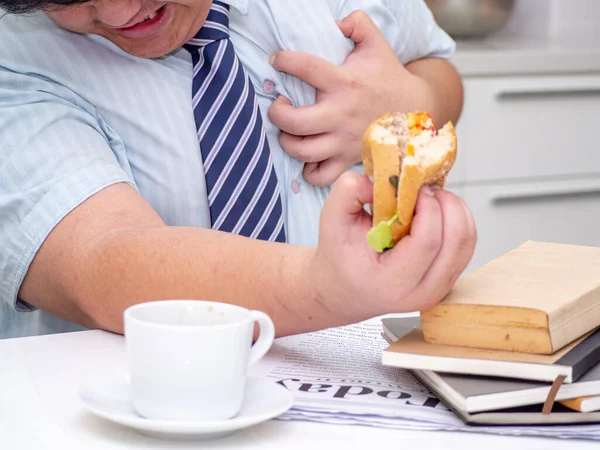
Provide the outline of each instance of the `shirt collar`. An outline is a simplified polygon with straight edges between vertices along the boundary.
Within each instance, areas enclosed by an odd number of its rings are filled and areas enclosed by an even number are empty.
[[[244,15],[247,14],[248,10],[248,5],[250,0],[219,0],[231,6],[232,7],[237,9],[240,13]]]

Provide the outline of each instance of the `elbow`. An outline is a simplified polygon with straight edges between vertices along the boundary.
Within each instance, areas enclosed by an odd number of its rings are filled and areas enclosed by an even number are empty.
[[[94,289],[82,288],[76,290],[72,294],[69,302],[70,306],[67,316],[71,316],[70,320],[83,326],[90,329],[98,329],[115,333],[123,334],[123,312],[107,297],[99,290],[94,293]]]
[[[94,243],[81,259],[80,263],[73,277],[74,281],[70,288],[70,303],[73,310],[77,312],[78,322],[89,328],[99,329],[123,335],[123,314],[126,307],[129,303],[127,296],[127,278],[124,272],[127,262],[123,260],[123,249],[121,240],[117,237],[113,239],[103,239]]]

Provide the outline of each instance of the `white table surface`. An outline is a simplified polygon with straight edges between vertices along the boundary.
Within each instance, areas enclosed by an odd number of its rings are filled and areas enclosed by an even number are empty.
[[[13,450],[42,450],[185,449],[307,449],[311,446],[333,448],[380,448],[387,444],[402,449],[467,449],[523,448],[536,449],[598,449],[600,444],[594,441],[568,440],[490,435],[464,432],[430,432],[393,430],[361,426],[331,425],[307,422],[272,420],[238,432],[225,438],[209,441],[178,442],[149,438],[129,429],[102,419],[84,410],[79,400],[78,392],[82,383],[125,373],[124,337],[100,331],[81,332],[0,341],[0,449]]]

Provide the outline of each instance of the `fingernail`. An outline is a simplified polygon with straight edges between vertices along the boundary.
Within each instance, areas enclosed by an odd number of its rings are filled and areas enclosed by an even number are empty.
[[[269,65],[273,66],[274,63],[276,58],[276,54],[274,53],[272,53],[269,57],[269,61],[268,59]]]
[[[424,194],[430,196],[434,196],[434,192],[431,186],[426,185],[422,187],[421,190],[423,193]]]
[[[433,184],[435,185],[431,185],[430,188],[431,188],[433,192],[434,191],[441,189],[441,188],[442,187],[437,184]]]

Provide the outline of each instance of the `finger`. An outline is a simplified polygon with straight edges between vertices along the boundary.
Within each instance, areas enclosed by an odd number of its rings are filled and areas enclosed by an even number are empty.
[[[424,187],[420,191],[416,206],[410,234],[401,240],[389,251],[382,255],[382,261],[389,267],[397,267],[403,277],[413,280],[415,287],[421,281],[435,260],[442,246],[442,229],[443,225],[442,209],[438,200],[429,187]]]
[[[454,268],[454,273],[451,277],[451,285],[458,278],[468,264],[474,251],[477,239],[477,233],[474,219],[470,210],[464,201],[459,197],[452,193],[440,189],[437,195],[442,206],[444,221],[448,225],[444,227],[444,234],[442,248],[439,257],[441,263],[444,256],[451,255],[447,259],[447,266]],[[454,249],[459,253],[459,257],[452,257],[452,251]],[[456,204],[459,203],[462,208],[462,216]],[[435,270],[436,266],[435,263],[430,270]],[[453,259],[453,264],[448,260]],[[452,213],[456,209],[456,214]]]
[[[355,220],[357,216],[361,216],[366,213],[363,206],[373,201],[373,184],[366,176],[353,172],[346,172],[336,180],[325,203],[322,214],[323,221],[328,225],[343,226]]]
[[[268,116],[272,123],[278,128],[283,131],[296,136],[305,136],[318,134],[327,132],[337,128],[337,116],[335,106],[328,102],[322,102],[317,104],[294,107],[288,98],[280,96],[272,103],[268,111]]]
[[[370,47],[381,44],[382,41],[387,42],[382,34],[369,15],[362,11],[358,10],[352,13],[341,21],[338,25],[344,36],[353,40],[357,47]]]
[[[336,90],[346,79],[345,71],[339,67],[328,61],[313,54],[302,52],[297,52],[284,50],[275,53],[271,55],[270,63],[274,69],[297,77],[319,90],[330,91]]]
[[[306,164],[303,170],[303,178],[309,183],[315,186],[321,187],[325,187],[335,182],[348,168],[346,163],[339,158],[331,158],[319,163]]]
[[[443,241],[439,254],[423,278],[415,293],[416,297],[422,300],[420,309],[427,309],[442,299],[451,289],[470,261],[476,245],[477,235],[474,221],[469,209],[461,199],[452,193],[440,190],[436,194],[441,206],[444,224],[443,231]]]
[[[340,146],[339,137],[331,133],[326,133],[318,135],[303,137],[297,136],[282,132],[279,139],[281,145],[286,152],[296,159],[308,163],[316,163],[324,161],[336,155]]]
[[[459,198],[466,213],[469,230],[469,235],[473,240],[473,247],[475,247],[477,241],[478,235],[476,224],[472,213],[470,209],[466,203],[463,198]],[[469,261],[470,263],[470,258]]]

